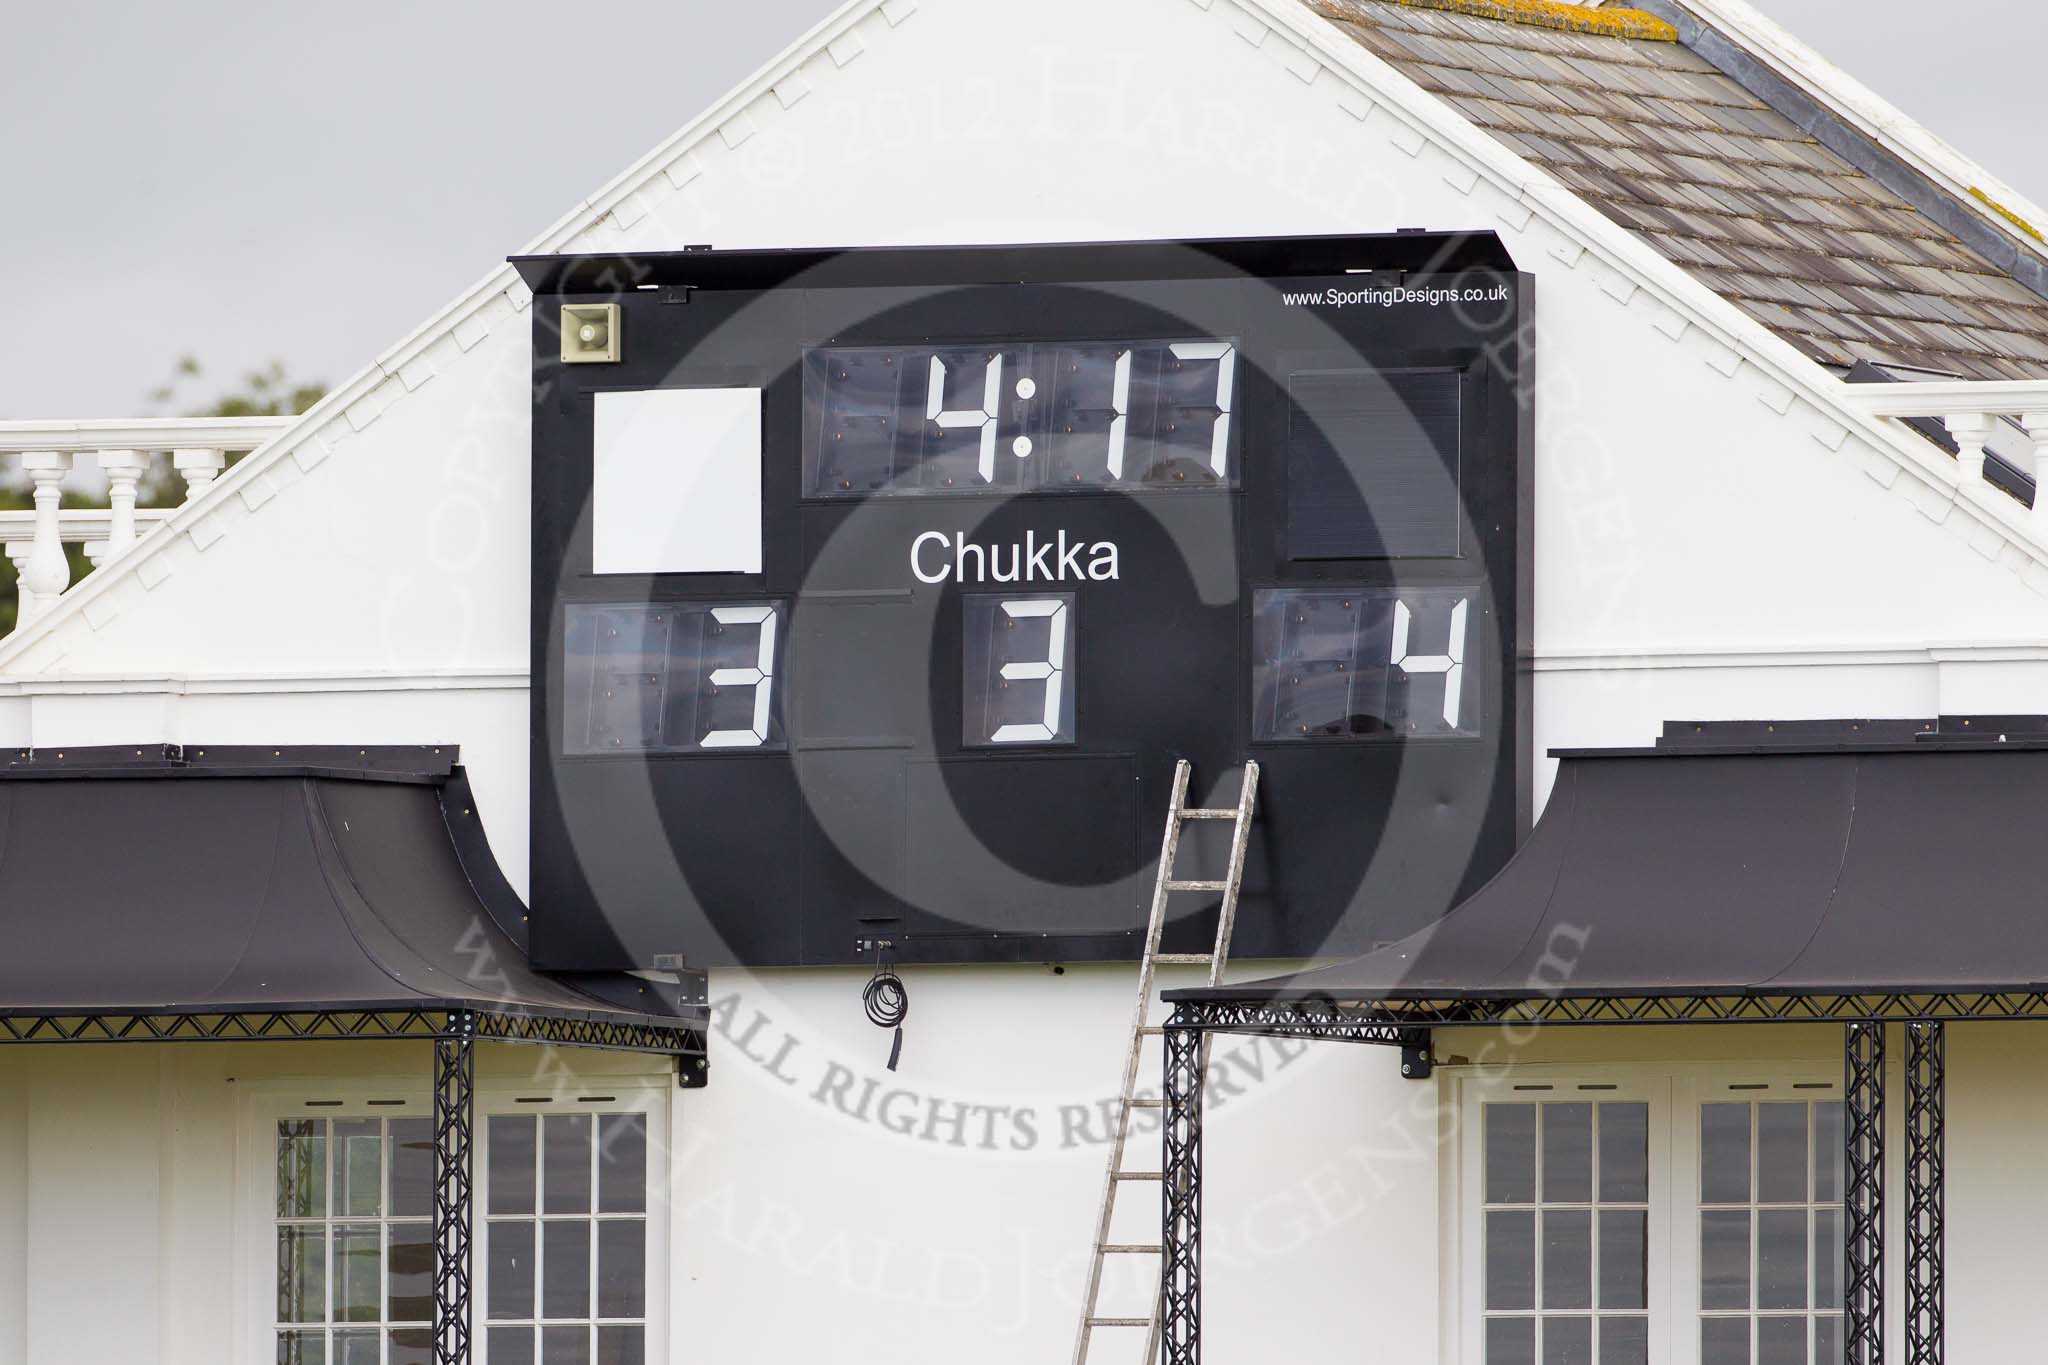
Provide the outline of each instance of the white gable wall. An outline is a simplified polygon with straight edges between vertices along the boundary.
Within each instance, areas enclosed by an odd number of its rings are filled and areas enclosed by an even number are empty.
[[[857,19],[644,181],[615,187],[556,244],[563,250],[1039,240],[1493,227],[1537,282],[1537,746],[1646,742],[1662,719],[2041,710],[2048,575],[1990,512],[1943,492],[1939,456],[1895,449],[1795,392],[1768,337],[1746,355],[1726,343],[1762,334],[1642,249],[1619,265],[1397,112],[1432,103],[1339,39],[1321,59],[1231,0],[1047,0],[1024,11],[969,0],[895,0]],[[0,743],[459,742],[507,873],[525,884],[528,318],[524,290],[500,280],[450,333],[427,336],[335,402],[343,418],[217,494],[142,559],[2,659]],[[686,1102],[674,1313],[693,1354],[740,1359],[917,1360],[1047,1360],[1064,1348],[1101,1153],[1047,1130],[1023,1153],[951,1145],[835,1109],[835,1063],[920,1112],[935,1098],[1058,1111],[1111,1092],[1129,971],[917,971],[904,1072],[879,1070],[887,1039],[858,1017],[856,972],[777,972],[739,983],[716,1046],[714,1086]],[[1373,1355],[1428,1360],[1438,1348],[1436,1117],[1381,1050],[1330,1047],[1277,1072],[1211,1128],[1210,1337],[1217,1359],[1318,1351],[1356,1357],[1360,1308],[1374,1308]]]

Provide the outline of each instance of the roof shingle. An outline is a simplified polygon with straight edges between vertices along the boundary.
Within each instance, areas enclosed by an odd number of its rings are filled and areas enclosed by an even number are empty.
[[[1549,4],[1534,22],[1510,22],[1505,15],[1536,0],[1305,0],[1315,11],[1523,157],[1535,163],[1817,361],[1844,369],[1859,360],[1985,379],[2048,377],[2048,302],[1962,243],[1900,196],[1864,174],[1698,54],[1678,43],[1585,31],[1550,16],[1577,7]]]

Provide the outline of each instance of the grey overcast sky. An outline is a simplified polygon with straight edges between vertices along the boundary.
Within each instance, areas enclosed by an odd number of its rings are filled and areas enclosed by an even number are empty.
[[[571,7],[529,0],[476,4],[357,0],[338,8],[256,4],[250,0],[74,0],[9,7],[9,78],[0,96],[0,241],[16,264],[0,417],[136,416],[180,353],[193,352],[209,367],[207,387],[277,356],[299,377],[342,380],[833,8],[832,0],[590,0]],[[2035,0],[1973,0],[1966,23],[1921,0],[1757,0],[1768,14],[2036,201],[2048,199],[2048,91],[2036,69],[2048,35],[2048,7]],[[610,69],[627,77],[580,98],[560,72]],[[623,65],[554,58],[603,51],[633,53]]]

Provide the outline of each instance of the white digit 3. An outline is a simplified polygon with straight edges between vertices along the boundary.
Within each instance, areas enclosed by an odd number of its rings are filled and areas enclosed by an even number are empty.
[[[1451,613],[1447,653],[1439,655],[1409,655],[1408,650],[1411,614],[1406,604],[1397,599],[1395,604],[1391,648],[1391,664],[1400,667],[1406,676],[1444,674],[1443,721],[1452,728],[1457,728],[1463,665],[1468,599],[1460,598]]]
[[[1234,347],[1229,342],[1184,342],[1171,344],[1170,351],[1175,358],[1194,360],[1216,360],[1218,364],[1218,380],[1214,402],[1219,411],[1213,431],[1210,464],[1213,473],[1220,478],[1225,477],[1228,454],[1228,438],[1234,386]]]
[[[1014,619],[1048,618],[1049,636],[1046,659],[1041,662],[1013,662],[1004,664],[999,672],[1005,680],[1041,680],[1045,683],[1041,724],[1006,724],[997,728],[989,738],[992,743],[1047,741],[1055,738],[1060,726],[1067,615],[1066,602],[1056,599],[1002,601],[1002,612]]]
[[[999,353],[991,357],[986,367],[982,407],[978,409],[948,410],[944,408],[946,367],[936,354],[931,357],[928,384],[927,419],[943,429],[980,427],[978,472],[985,483],[993,483],[996,443],[997,411],[999,404],[1002,358]]]
[[[709,681],[715,687],[751,685],[755,688],[751,728],[709,731],[700,742],[700,747],[756,747],[766,742],[772,686],[776,611],[773,606],[731,606],[713,608],[711,614],[721,625],[758,624],[760,629],[756,666],[747,668],[720,668],[710,672]]]

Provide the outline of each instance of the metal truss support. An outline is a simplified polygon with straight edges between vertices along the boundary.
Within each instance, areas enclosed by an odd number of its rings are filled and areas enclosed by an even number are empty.
[[[1185,1006],[1178,1007],[1163,1030],[1164,1053],[1162,1183],[1163,1189],[1161,1303],[1158,1317],[1164,1365],[1198,1365],[1200,1354],[1200,1282],[1201,1148],[1204,1077],[1204,1032],[1191,1026],[1196,1012]]]
[[[474,1086],[473,1055],[477,1021],[474,1011],[450,1011],[444,1033],[435,1040],[433,1120],[433,1328],[435,1365],[468,1365],[471,1360],[471,1299],[473,1231],[472,1154],[474,1126]]]
[[[1844,1260],[1846,1365],[1883,1365],[1884,1288],[1883,1245],[1884,1230],[1884,1023],[1854,1022],[1845,1026],[1845,1256]]]
[[[1942,1365],[1944,1358],[1945,1088],[1945,1025],[1939,1022],[1914,1022],[1906,1025],[1906,1102],[1905,1225],[1906,1365]]]

